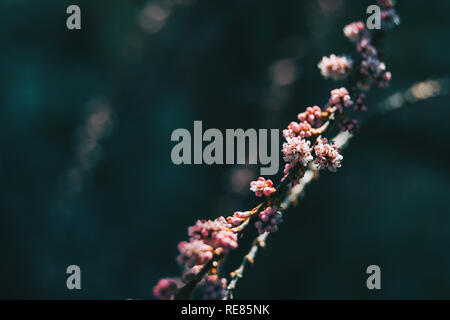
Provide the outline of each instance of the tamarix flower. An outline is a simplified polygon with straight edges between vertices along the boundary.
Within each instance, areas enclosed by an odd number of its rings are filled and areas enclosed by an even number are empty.
[[[310,141],[306,141],[300,137],[295,137],[289,138],[289,136],[284,144],[283,142],[283,147],[282,152],[284,156],[284,161],[288,162],[292,164],[299,162],[305,167],[308,163],[308,162],[313,160],[311,153]]]
[[[292,122],[288,125],[287,129],[283,130],[283,137],[286,138],[290,138],[298,136],[302,138],[309,137],[312,135],[311,128],[312,130],[312,128],[311,124],[306,121],[302,121],[301,123],[293,122]]]
[[[210,244],[215,248],[219,248],[222,249],[223,254],[227,254],[232,250],[237,248],[238,247],[237,236],[233,231],[227,230],[221,230],[219,231],[214,231],[211,236]]]
[[[318,63],[318,67],[321,71],[322,76],[326,78],[331,78],[334,80],[339,80],[345,78],[349,74],[351,70],[353,65],[353,61],[351,59],[344,56],[339,56],[332,54],[328,57],[323,57],[321,61]]]
[[[194,239],[189,242],[184,241],[179,243],[178,248],[181,254],[177,258],[177,262],[180,264],[185,264],[187,268],[195,265],[199,265],[204,264],[210,260],[213,256],[213,248],[209,245],[205,244],[203,241]]]
[[[367,33],[367,29],[366,31],[365,25],[362,21],[358,21],[349,24],[344,27],[343,31],[345,36],[350,40],[354,42],[356,42],[360,40],[363,35],[364,37]]]
[[[177,290],[177,283],[175,279],[171,278],[164,278],[159,280],[157,284],[153,287],[153,293],[158,299],[165,300],[169,300]]]
[[[307,121],[309,124],[314,125],[320,125],[320,121],[322,113],[321,107],[317,106],[313,106],[311,107],[307,107],[305,111],[303,112],[298,114],[297,118],[302,122]]]
[[[317,157],[315,161],[319,170],[327,169],[332,172],[336,172],[337,168],[341,167],[341,163],[344,157],[339,153],[339,149],[338,149],[333,145],[329,144],[327,138],[319,138],[318,142],[314,148],[315,153]]]
[[[204,299],[232,299],[237,280],[243,276],[247,262],[253,263],[258,247],[264,247],[268,233],[275,232],[282,221],[282,212],[295,203],[307,184],[319,176],[312,164],[319,169],[334,172],[342,165],[343,157],[336,146],[325,138],[338,127],[353,134],[358,131],[358,121],[352,117],[354,112],[367,110],[364,91],[368,90],[374,84],[382,87],[387,86],[392,77],[381,58],[384,48],[379,46],[385,31],[397,25],[400,21],[394,9],[395,0],[377,0],[381,10],[381,28],[383,32],[370,30],[360,21],[349,24],[343,28],[345,36],[355,44],[357,53],[354,64],[349,57],[332,54],[319,62],[318,67],[324,77],[338,80],[348,76],[349,90],[344,87],[332,90],[327,102],[321,107],[313,105],[297,115],[298,121],[291,122],[283,131],[284,142],[282,146],[283,158],[285,162],[284,175],[281,179],[278,189],[274,189],[274,183],[262,177],[250,182],[250,189],[258,197],[267,196],[260,204],[248,211],[237,211],[227,217],[221,216],[214,220],[199,220],[188,229],[189,240],[179,243],[178,248],[180,253],[176,260],[184,266],[181,278],[162,278],[153,289],[154,296],[161,299],[171,299],[175,298],[190,299],[198,286],[203,286]],[[223,263],[232,250],[238,247],[238,237],[254,237],[249,250],[244,253],[242,262],[235,271],[231,272],[228,279],[224,273]],[[346,135],[340,142],[344,146],[349,137]],[[259,234],[253,229],[248,226],[254,226]]]
[[[227,224],[228,222],[232,227],[240,225],[243,222],[250,217],[251,213],[250,211],[242,212],[238,211],[233,214],[233,216],[226,217]]]
[[[263,177],[259,177],[257,181],[252,181],[250,184],[250,190],[254,192],[257,197],[261,197],[262,195],[269,196],[274,192],[277,190],[273,187],[273,183],[270,179],[268,180],[264,179]]]
[[[225,255],[231,250],[237,248],[238,244],[237,241],[237,237],[235,233],[227,228],[221,221],[203,220],[198,220],[195,225],[188,228],[188,233],[191,239],[202,240],[204,243],[209,245],[216,249],[220,248]]]
[[[348,107],[353,105],[353,101],[352,101],[350,96],[349,93],[346,88],[343,87],[339,89],[335,89],[331,91],[331,95],[329,101],[330,105],[336,107],[336,109],[342,112],[344,108],[344,107]]]
[[[255,222],[255,226],[258,231],[259,235],[265,232],[275,232],[277,229],[278,224],[282,222],[282,216],[280,212],[278,212],[276,208],[271,207],[267,207],[267,208],[259,213],[259,220]]]

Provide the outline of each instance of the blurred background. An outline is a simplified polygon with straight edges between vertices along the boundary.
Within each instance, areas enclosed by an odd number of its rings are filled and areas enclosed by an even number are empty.
[[[174,165],[170,160],[172,131],[180,127],[193,131],[193,120],[202,120],[205,128],[282,128],[307,106],[324,103],[336,83],[322,79],[316,65],[323,55],[353,53],[353,46],[342,36],[343,25],[365,18],[366,7],[374,1],[333,0],[247,0],[213,1],[200,0],[58,1],[0,0],[0,142],[0,298],[153,299],[152,288],[159,278],[181,273],[176,261],[177,243],[187,238],[187,227],[200,218],[213,218],[253,207],[257,202],[247,186],[260,173],[257,165]],[[450,298],[450,210],[448,204],[450,185],[449,152],[449,97],[444,95],[425,100],[419,91],[419,101],[387,113],[379,113],[380,103],[420,81],[450,77],[450,45],[448,41],[450,2],[439,0],[408,0],[397,5],[403,24],[388,35],[385,61],[394,78],[390,88],[370,91],[363,127],[345,151],[343,167],[335,174],[324,174],[306,189],[306,196],[284,215],[284,224],[269,238],[267,248],[259,252],[256,263],[239,283],[235,296],[239,299],[368,299]],[[71,3],[81,6],[82,30],[69,32],[66,27],[66,9]],[[80,265],[82,291],[66,289],[66,267],[72,264]],[[373,264],[381,266],[381,290],[368,291],[366,267]]]

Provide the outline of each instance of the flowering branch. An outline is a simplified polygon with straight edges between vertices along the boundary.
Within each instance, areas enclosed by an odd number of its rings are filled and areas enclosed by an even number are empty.
[[[250,183],[250,189],[258,197],[264,197],[264,201],[250,211],[236,212],[231,216],[218,218],[214,220],[198,220],[195,225],[188,228],[189,242],[183,241],[178,246],[180,254],[176,259],[185,268],[181,280],[170,278],[161,279],[153,289],[155,296],[162,299],[189,299],[200,284],[204,287],[204,299],[227,299],[233,297],[233,292],[248,263],[253,263],[258,249],[264,246],[269,233],[274,232],[282,221],[282,212],[295,202],[306,186],[310,182],[318,175],[318,170],[336,171],[342,164],[343,157],[340,150],[358,129],[358,121],[351,118],[351,110],[357,112],[366,110],[364,91],[368,91],[373,84],[386,88],[392,76],[381,59],[380,39],[384,32],[398,24],[399,20],[394,8],[393,0],[378,0],[379,6],[383,9],[381,13],[381,31],[370,32],[361,21],[349,24],[344,29],[345,36],[356,45],[358,56],[356,64],[351,58],[332,55],[325,57],[319,62],[318,67],[325,78],[330,78],[336,81],[348,78],[350,91],[343,87],[332,90],[327,103],[321,108],[317,106],[309,107],[297,116],[299,122],[291,122],[283,132],[284,141],[282,151],[285,163],[284,176],[275,188],[273,182],[262,177]],[[238,246],[238,239],[252,224],[259,234],[238,268],[230,274],[230,283],[224,278],[219,278],[219,269],[225,257]],[[325,136],[333,127],[336,122],[341,131],[331,142]]]

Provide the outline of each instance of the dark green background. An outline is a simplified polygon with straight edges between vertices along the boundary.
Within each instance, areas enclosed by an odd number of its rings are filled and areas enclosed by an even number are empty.
[[[174,166],[170,159],[170,133],[177,128],[192,129],[194,119],[203,121],[204,128],[281,128],[307,106],[324,103],[335,83],[322,79],[316,65],[322,56],[354,51],[342,34],[343,25],[365,17],[365,9],[370,1],[231,0],[225,1],[198,0],[189,5],[177,5],[159,32],[151,34],[140,28],[139,17],[147,1],[36,1],[0,0],[0,298],[152,298],[152,287],[160,277],[179,275],[176,243],[187,238],[187,227],[197,219],[232,214],[233,210],[245,210],[257,203],[248,190],[237,194],[230,189],[230,174],[236,166]],[[238,287],[235,298],[450,298],[449,122],[449,97],[431,99],[380,117],[375,107],[380,100],[421,80],[450,75],[449,0],[405,1],[398,4],[403,24],[388,36],[387,68],[393,72],[392,86],[386,90],[377,89],[369,93],[367,121],[344,154],[343,167],[335,174],[325,174],[308,188],[305,198],[285,215],[285,221]],[[100,141],[98,161],[83,175],[84,182],[79,192],[71,192],[66,177],[69,169],[77,166],[78,132],[89,115],[89,107],[96,98],[109,102],[114,114],[112,131]],[[277,110],[266,107],[272,84],[270,69],[278,60],[295,57],[297,80],[282,91],[287,94],[283,107]],[[65,25],[67,5],[77,3],[82,9],[82,31],[68,31]],[[82,269],[82,291],[66,290],[66,266],[77,263]],[[368,291],[365,285],[367,265],[378,264],[382,271],[382,291]],[[256,177],[258,166],[250,168]]]

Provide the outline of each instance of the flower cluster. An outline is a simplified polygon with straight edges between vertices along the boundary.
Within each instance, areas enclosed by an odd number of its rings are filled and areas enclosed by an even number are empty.
[[[260,212],[259,213],[259,220],[255,222],[255,226],[259,234],[261,234],[265,232],[273,232],[277,231],[277,228],[278,224],[282,222],[282,216],[281,212],[277,211],[277,209],[270,206]]]
[[[299,162],[305,167],[308,163],[308,162],[313,160],[311,153],[310,141],[305,140],[299,136],[294,137],[287,137],[285,142],[283,143],[283,147],[282,152],[284,156],[284,161],[289,162],[293,166]]]
[[[226,217],[226,221],[229,225],[231,227],[237,226],[241,224],[251,216],[251,211],[242,212],[238,211],[233,214],[233,216]]]
[[[163,278],[162,280],[161,278],[153,289],[153,293],[158,299],[165,300],[169,300],[176,291],[178,287],[177,285],[177,281],[175,279],[171,278]]]
[[[312,125],[319,126],[322,124],[322,111],[320,107],[318,106],[313,106],[311,107],[307,107],[305,111],[301,113],[298,114],[298,119],[302,122],[306,121],[310,124]]]
[[[204,283],[204,295],[203,299],[206,300],[222,300],[226,297],[227,291],[226,292],[227,284],[227,279],[223,278],[220,278],[216,275],[208,275],[205,280]]]
[[[367,30],[364,23],[362,21],[358,21],[356,22],[350,23],[349,25],[345,26],[343,30],[344,34],[349,40],[353,42],[357,42],[361,40],[362,38],[367,36]]]
[[[301,138],[310,137],[312,134],[311,130],[312,128],[311,124],[306,121],[303,121],[299,123],[295,122],[292,122],[288,125],[286,129],[283,130],[283,137],[286,138],[291,138],[296,136],[300,136]]]
[[[335,172],[337,168],[341,167],[341,163],[344,157],[339,153],[339,149],[338,149],[333,145],[328,143],[328,140],[325,138],[319,138],[318,142],[314,148],[315,153],[317,157],[315,161],[319,170],[327,169],[332,172]]]
[[[271,180],[267,180],[262,177],[259,177],[257,181],[252,181],[250,184],[250,190],[254,192],[257,197],[261,197],[262,195],[269,196],[274,192],[277,191],[273,187],[273,183]]]
[[[353,102],[347,89],[343,87],[341,88],[332,90],[330,94],[329,102],[331,106],[335,106],[338,111],[343,112],[344,108],[344,107],[348,107],[353,105]]]
[[[353,65],[353,61],[351,59],[344,56],[337,56],[334,54],[332,54],[328,57],[323,57],[321,61],[318,63],[318,67],[321,71],[322,76],[326,78],[331,78],[334,80],[338,80],[343,79],[348,76],[351,70]]]
[[[180,264],[184,264],[188,267],[192,267],[195,265],[200,265],[205,263],[212,259],[213,255],[213,248],[209,245],[200,240],[195,240],[195,239],[189,242],[184,241],[179,243],[178,248],[181,254],[177,258],[177,262]]]
[[[392,76],[390,72],[386,70],[386,64],[379,59],[378,51],[371,43],[371,39],[368,37],[360,39],[362,40],[357,43],[357,51],[361,54],[362,60],[360,64],[360,70],[359,68],[360,77],[357,83],[358,88],[361,90],[367,91],[373,83],[377,84],[380,87],[384,87],[388,86]]]
[[[191,238],[191,242],[195,240],[201,240],[205,243],[213,247],[214,250],[219,248],[225,255],[231,250],[237,248],[237,238],[236,234],[232,231],[228,229],[228,226],[223,224],[220,220],[217,219],[213,221],[211,220],[198,220],[194,226],[189,227],[188,233]]]

